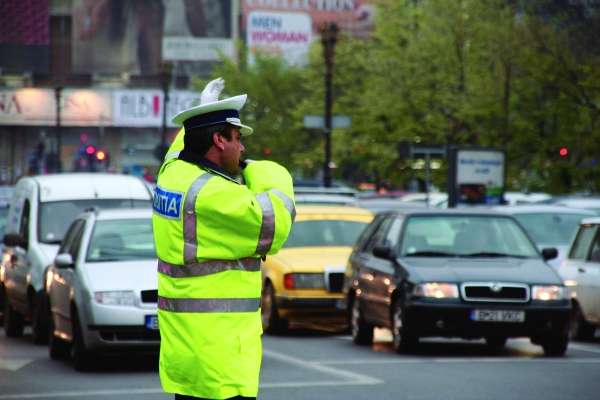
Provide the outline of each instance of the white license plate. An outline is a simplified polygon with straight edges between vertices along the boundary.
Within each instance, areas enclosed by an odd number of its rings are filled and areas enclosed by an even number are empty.
[[[157,315],[146,315],[145,318],[145,325],[147,329],[152,330],[158,330],[158,319]]]
[[[525,321],[525,311],[505,310],[487,310],[477,309],[471,311],[471,319],[474,321],[499,322],[514,322],[519,323]]]

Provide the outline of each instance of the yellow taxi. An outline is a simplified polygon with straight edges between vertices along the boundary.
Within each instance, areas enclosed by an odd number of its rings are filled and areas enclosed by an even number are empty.
[[[265,332],[274,333],[286,330],[290,321],[334,324],[346,322],[345,306],[342,291],[345,266],[353,245],[363,230],[372,219],[373,215],[370,211],[361,208],[345,206],[298,205],[297,215],[288,240],[278,254],[268,257],[263,264],[263,285],[261,307],[263,328]]]

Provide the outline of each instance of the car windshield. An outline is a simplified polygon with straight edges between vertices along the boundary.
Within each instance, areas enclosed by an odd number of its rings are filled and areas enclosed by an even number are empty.
[[[126,261],[132,260],[151,259],[156,258],[151,219],[129,219],[125,220],[106,220],[98,221],[95,225],[88,249],[86,261],[91,262]]]
[[[508,217],[490,216],[479,216],[439,215],[437,216],[413,216],[408,219],[401,244],[401,256],[410,256],[445,257],[452,256],[485,257],[539,257],[536,248],[515,221]]]
[[[560,245],[568,245],[571,241],[577,230],[581,219],[590,215],[584,215],[568,213],[533,213],[531,214],[516,214],[514,216],[523,226],[537,244]]]
[[[352,246],[367,224],[366,222],[342,220],[306,220],[304,221],[297,221],[293,224],[291,232],[287,241],[284,246],[285,248],[298,247],[323,246]]]
[[[57,244],[61,242],[69,226],[74,218],[79,214],[92,207],[99,208],[147,208],[151,206],[150,200],[115,199],[95,199],[91,200],[74,200],[50,202],[41,203],[40,208],[38,226],[39,241],[44,243],[53,244]]]

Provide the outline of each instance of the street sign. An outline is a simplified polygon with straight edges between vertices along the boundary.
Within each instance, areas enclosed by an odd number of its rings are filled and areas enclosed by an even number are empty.
[[[304,115],[304,127],[311,129],[323,129],[325,126],[324,117],[321,115]],[[334,115],[332,118],[332,128],[344,129],[351,127],[351,117],[346,115]]]

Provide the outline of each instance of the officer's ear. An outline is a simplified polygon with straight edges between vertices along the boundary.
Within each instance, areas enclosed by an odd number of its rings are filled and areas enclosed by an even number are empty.
[[[213,135],[213,145],[218,148],[218,149],[223,150],[225,149],[225,145],[226,139],[220,132],[214,132]]]

